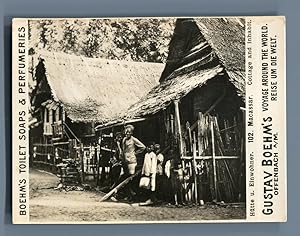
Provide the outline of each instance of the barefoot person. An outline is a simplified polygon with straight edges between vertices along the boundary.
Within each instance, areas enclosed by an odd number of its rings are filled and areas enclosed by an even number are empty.
[[[172,202],[176,205],[180,204],[184,204],[183,191],[183,186],[182,188],[183,180],[183,171],[182,166],[179,160],[174,159],[170,159],[166,162],[165,167],[165,173],[168,179],[169,179],[169,183],[171,184],[172,198]]]
[[[156,155],[154,151],[154,143],[150,143],[147,147],[147,151],[144,158],[144,161],[142,169],[142,177],[141,177],[139,186],[146,189],[146,196],[147,200],[144,204],[152,204],[155,200],[156,180],[157,159]]]
[[[156,168],[156,199],[160,201],[164,201],[165,199],[165,189],[163,188],[164,186],[164,172],[163,168],[164,158],[163,153],[162,155],[160,144],[156,144],[154,145],[154,149],[156,156],[157,161]]]
[[[143,153],[142,152],[146,149],[145,145],[136,138],[133,135],[134,126],[130,125],[126,125],[128,126],[125,126],[125,136],[122,141],[122,148],[124,160],[124,168],[125,176],[127,176],[134,175],[136,171],[137,161],[137,154]],[[133,190],[132,187],[133,183],[129,183],[127,187],[127,190],[128,200],[132,200],[133,198],[136,194]]]
[[[125,128],[125,136],[123,139],[122,143],[122,147],[124,158],[124,160],[127,166],[128,174],[131,175],[135,174],[135,170],[137,165],[137,159],[136,155],[142,153],[145,149],[146,148],[144,144],[136,138],[133,135],[134,126],[132,125],[127,125]]]

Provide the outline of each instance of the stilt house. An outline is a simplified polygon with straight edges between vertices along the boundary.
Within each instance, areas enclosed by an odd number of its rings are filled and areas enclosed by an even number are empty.
[[[95,125],[103,124],[111,120],[118,119],[119,115],[144,96],[155,86],[159,84],[159,78],[164,66],[159,63],[148,63],[110,60],[95,58],[88,58],[59,53],[41,52],[34,61],[38,61],[33,66],[32,75],[35,86],[31,93],[31,109],[30,138],[31,162],[45,166],[55,166],[59,160],[70,158],[74,158],[81,162],[82,172],[87,173],[95,173],[97,159],[96,154],[99,140],[95,133]]]

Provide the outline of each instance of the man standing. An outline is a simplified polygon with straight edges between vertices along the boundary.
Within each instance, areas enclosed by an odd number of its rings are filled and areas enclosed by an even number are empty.
[[[122,145],[124,160],[127,166],[127,170],[129,175],[131,175],[135,174],[137,163],[137,159],[136,155],[142,153],[145,149],[146,148],[144,144],[136,138],[133,135],[134,126],[132,125],[129,125],[125,126],[125,137],[123,138]]]
[[[126,176],[134,175],[136,171],[137,161],[137,154],[138,154],[142,153],[145,149],[146,148],[144,144],[137,139],[137,138],[133,137],[133,133],[134,127],[133,125],[128,125],[126,126],[125,127],[125,136],[122,141],[122,147],[124,159],[124,171]],[[128,198],[129,200],[133,198],[136,194],[132,189],[133,182],[127,185]]]

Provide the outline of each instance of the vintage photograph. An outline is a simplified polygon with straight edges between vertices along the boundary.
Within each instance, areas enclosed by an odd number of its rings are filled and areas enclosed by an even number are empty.
[[[214,17],[210,18],[147,18],[67,19],[28,19],[28,62],[29,140],[29,221],[39,223],[110,223],[185,222],[215,220],[245,220],[246,216],[245,85],[245,18],[231,17]]]

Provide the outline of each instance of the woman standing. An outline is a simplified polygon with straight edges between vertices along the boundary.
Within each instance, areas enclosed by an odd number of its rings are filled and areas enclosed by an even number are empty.
[[[132,125],[128,125],[126,126],[125,127],[125,137],[123,138],[122,145],[123,152],[124,158],[127,168],[127,174],[131,175],[135,174],[135,172],[137,164],[137,159],[136,155],[142,153],[145,149],[146,148],[144,144],[132,135],[133,135],[134,126]]]

